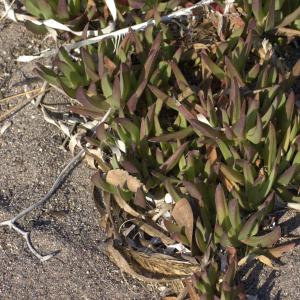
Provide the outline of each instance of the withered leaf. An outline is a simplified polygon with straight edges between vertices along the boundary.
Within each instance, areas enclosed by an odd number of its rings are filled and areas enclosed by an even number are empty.
[[[185,231],[185,233],[190,243],[191,244],[192,244],[193,236],[194,222],[194,218],[192,208],[188,200],[184,198],[183,198],[175,204],[174,209],[173,207],[172,215],[176,222],[179,226],[184,227]]]

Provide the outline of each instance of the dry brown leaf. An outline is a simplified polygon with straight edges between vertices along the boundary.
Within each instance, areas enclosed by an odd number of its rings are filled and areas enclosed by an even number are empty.
[[[271,255],[276,258],[277,258],[281,257],[284,253],[288,252],[294,249],[296,245],[296,243],[291,243],[283,245],[273,248],[272,248],[268,250]]]
[[[188,289],[188,293],[190,297],[191,300],[200,300],[200,297],[197,292],[195,288],[190,281],[186,281],[186,284]]]
[[[208,159],[211,163],[212,166],[216,161],[217,159],[217,153],[216,148],[217,147],[213,146],[209,148],[208,151]]]
[[[272,269],[276,269],[277,270],[278,268],[274,266],[271,260],[272,259],[270,259],[267,257],[263,255],[260,255],[255,258],[264,264],[272,268]]]
[[[139,188],[143,188],[145,190],[144,186],[139,179],[135,177],[130,175],[127,171],[120,169],[114,169],[116,170],[111,170],[107,172],[106,179],[107,182],[112,185],[118,187],[123,188],[127,186],[128,189],[133,192],[136,193]]]
[[[188,200],[184,198],[180,200],[175,204],[175,205],[172,212],[172,215],[176,222],[179,226],[184,227],[185,231],[185,233],[190,243],[192,243],[193,238],[194,218],[192,209],[190,204]]]
[[[119,196],[117,195],[113,195],[113,196],[115,200],[119,206],[119,207],[132,216],[138,218],[144,218],[144,216],[135,210],[123,199]]]
[[[164,233],[158,229],[157,229],[153,226],[150,225],[149,222],[147,223],[141,220],[133,220],[133,224],[134,223],[139,226],[139,228],[150,236],[160,238],[161,240],[166,246],[171,245],[175,243],[175,241],[169,237]]]

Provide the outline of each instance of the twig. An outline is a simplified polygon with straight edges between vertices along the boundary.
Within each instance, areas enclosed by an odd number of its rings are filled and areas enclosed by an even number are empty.
[[[67,143],[70,138],[71,137],[67,136],[66,137],[61,146],[62,149],[65,150],[66,150],[65,148]],[[70,130],[70,134],[71,136],[77,126],[77,122],[75,122],[72,126]]]
[[[7,98],[0,99],[0,104],[3,103],[4,103],[19,97],[28,95],[29,94],[36,93],[37,91],[37,95],[32,98],[34,98],[41,93],[43,93],[50,90],[50,87],[49,89],[45,89],[45,91],[41,90],[44,88],[42,87],[34,89],[33,90],[27,91],[14,95],[6,97]]]
[[[112,38],[117,39],[127,34],[131,31],[142,31],[151,26],[156,26],[157,24],[156,19],[151,19],[147,21],[130,27],[124,28],[110,33],[104,34],[94,37],[81,41],[64,45],[64,48],[69,52],[74,49],[80,48],[89,45],[97,43],[102,40]],[[203,6],[211,4],[214,0],[202,0],[190,7],[181,9],[170,14],[165,16],[162,16],[160,22],[168,22],[175,18],[177,18],[190,15],[194,9]],[[58,49],[50,49],[43,51],[40,54],[31,56],[20,56],[16,61],[23,62],[29,62],[37,59],[49,57],[56,55],[58,53]]]
[[[15,106],[11,109],[0,115],[0,123],[2,122],[12,115],[18,112],[29,104],[37,95],[34,96],[29,98],[28,98],[23,101]],[[29,93],[25,92],[24,95],[26,95]]]
[[[25,209],[11,219],[0,223],[0,227],[8,226],[9,228],[14,230],[21,235],[25,239],[28,246],[33,255],[37,257],[41,262],[43,262],[55,256],[58,252],[56,251],[52,253],[47,255],[43,255],[38,252],[33,245],[30,237],[30,233],[23,230],[16,224],[18,220],[28,214],[35,209],[47,202],[60,186],[63,181],[70,172],[83,158],[85,154],[85,150],[83,148],[68,164],[62,171],[47,194],[37,202]],[[94,130],[102,123],[106,121],[109,116],[111,112],[110,108],[101,120],[94,128]]]
[[[60,185],[65,178],[74,167],[77,163],[81,161],[85,153],[85,149],[82,149],[69,163],[63,170],[60,174],[47,194],[41,199],[37,202],[22,211],[11,219],[0,223],[0,227],[7,226],[22,235],[23,238],[25,239],[30,251],[41,261],[43,262],[51,258],[57,254],[57,251],[47,255],[43,255],[39,254],[32,244],[30,237],[30,233],[23,230],[16,224],[18,220],[38,207],[44,204],[47,200],[51,198],[51,197]]]
[[[44,82],[41,88],[41,92],[39,96],[37,98],[34,104],[34,106],[35,108],[39,106],[45,94],[46,93],[49,86],[49,83],[45,81]]]

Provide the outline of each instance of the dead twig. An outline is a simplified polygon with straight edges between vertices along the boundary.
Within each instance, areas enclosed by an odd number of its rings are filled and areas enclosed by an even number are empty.
[[[11,100],[15,99],[19,97],[24,96],[31,94],[37,93],[36,95],[31,98],[34,98],[42,93],[42,94],[50,90],[50,88],[46,89],[43,89],[43,85],[42,87],[27,91],[10,96],[6,97],[2,99],[0,99],[0,104],[8,102]]]
[[[0,223],[0,227],[7,226],[11,229],[15,230],[18,233],[25,239],[28,246],[33,255],[37,257],[41,262],[43,262],[55,256],[58,252],[56,251],[52,253],[47,255],[43,255],[38,252],[33,245],[30,237],[30,233],[20,228],[16,223],[19,219],[23,217],[49,200],[61,184],[65,178],[76,165],[81,161],[86,151],[82,149],[69,163],[63,170],[60,174],[47,194],[41,199],[37,202],[22,211],[11,219]]]
[[[43,255],[38,252],[33,245],[30,237],[30,233],[20,228],[16,222],[20,219],[34,210],[47,202],[60,186],[66,177],[75,166],[82,160],[85,155],[85,151],[83,148],[68,164],[62,171],[55,181],[53,185],[46,195],[37,202],[22,211],[11,219],[0,223],[0,227],[8,226],[9,228],[14,230],[18,233],[25,239],[29,249],[32,253],[35,256],[42,262],[46,261],[54,256],[59,252],[56,251],[47,255]],[[109,109],[102,119],[93,129],[95,130],[101,123],[105,122],[111,113],[111,109]]]

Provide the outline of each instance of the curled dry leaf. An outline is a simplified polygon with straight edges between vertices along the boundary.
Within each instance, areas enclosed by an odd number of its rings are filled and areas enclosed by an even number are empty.
[[[269,267],[271,267],[273,269],[278,269],[278,268],[274,266],[270,258],[267,257],[263,255],[260,255],[255,258],[258,260]]]
[[[139,179],[135,177],[130,175],[127,171],[120,169],[114,169],[116,170],[111,170],[107,172],[106,179],[107,182],[112,185],[118,187],[123,188],[127,187],[130,191],[136,193],[140,187],[144,189],[142,190],[146,190],[145,186],[142,183]]]

